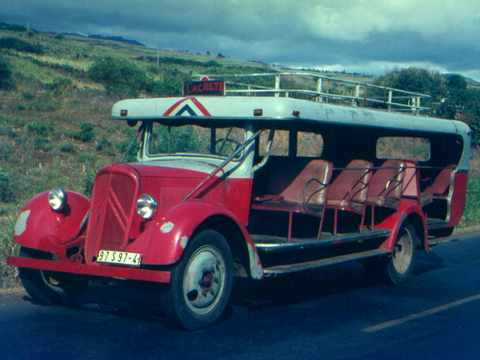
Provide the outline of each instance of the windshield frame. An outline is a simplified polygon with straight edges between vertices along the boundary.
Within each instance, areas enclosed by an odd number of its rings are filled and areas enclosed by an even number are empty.
[[[157,160],[177,158],[206,159],[219,161],[223,161],[230,156],[228,155],[220,155],[205,153],[184,152],[170,153],[150,153],[150,143],[153,136],[154,136],[153,131],[154,124],[167,127],[174,125],[170,124],[166,124],[159,121],[151,121],[146,124],[141,149],[141,157],[143,161],[153,160]],[[252,135],[249,127],[233,126],[203,126],[195,122],[191,123],[187,123],[179,124],[178,127],[188,125],[200,126],[206,129],[219,128],[227,128],[234,127],[242,129],[244,132],[244,138],[242,142],[242,146]],[[237,162],[241,161],[244,155],[244,150],[240,155],[231,161],[233,162]]]

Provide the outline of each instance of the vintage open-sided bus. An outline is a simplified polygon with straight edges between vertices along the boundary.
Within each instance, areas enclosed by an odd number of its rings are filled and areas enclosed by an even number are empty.
[[[462,122],[423,116],[424,107],[419,103],[426,95],[347,81],[338,81],[315,74],[274,74],[204,77],[185,85],[185,97],[123,100],[113,105],[112,118],[138,127],[139,149],[137,162],[113,164],[100,170],[95,178],[91,200],[76,192],[57,189],[37,195],[22,208],[15,226],[14,239],[21,247],[20,255],[8,258],[8,263],[19,268],[21,281],[29,294],[37,303],[50,304],[66,303],[97,278],[124,279],[158,283],[158,294],[169,317],[185,328],[193,329],[209,325],[219,319],[229,300],[235,275],[256,280],[353,260],[360,260],[368,269],[395,284],[411,276],[417,250],[428,251],[438,237],[449,235],[459,222],[464,208],[470,153],[470,128]],[[275,81],[273,87],[266,84],[269,76]]]

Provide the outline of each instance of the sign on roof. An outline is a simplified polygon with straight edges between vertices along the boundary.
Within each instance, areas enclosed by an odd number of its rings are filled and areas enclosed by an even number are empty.
[[[224,95],[225,85],[224,80],[213,80],[203,79],[199,81],[189,81],[185,82],[184,87],[184,96],[195,95]]]

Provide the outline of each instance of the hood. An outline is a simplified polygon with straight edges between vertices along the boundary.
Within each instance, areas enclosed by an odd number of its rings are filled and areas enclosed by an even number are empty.
[[[214,171],[216,168],[216,164],[202,160],[190,159],[168,159],[164,160],[160,160],[127,164],[136,170],[140,177],[156,177],[179,178],[202,178]]]

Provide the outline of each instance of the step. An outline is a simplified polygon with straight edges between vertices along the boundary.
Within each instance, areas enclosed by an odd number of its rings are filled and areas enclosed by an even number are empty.
[[[264,277],[271,277],[301,271],[318,268],[324,266],[332,265],[355,260],[363,259],[371,257],[380,256],[384,256],[390,254],[390,251],[386,250],[378,249],[374,249],[376,250],[371,250],[323,259],[291,264],[273,266],[264,269]]]
[[[427,225],[429,230],[444,228],[448,227],[448,222],[444,220],[440,219],[431,218],[427,220]]]
[[[281,237],[262,235],[251,235],[259,252],[271,254],[291,251],[313,249],[327,248],[336,245],[359,243],[371,240],[376,240],[389,237],[390,231],[388,230],[373,230],[375,231],[365,230],[360,232],[344,234],[340,234],[335,236],[330,234],[324,235],[319,239],[313,238],[304,239],[296,238],[292,238],[289,242],[287,238]]]

